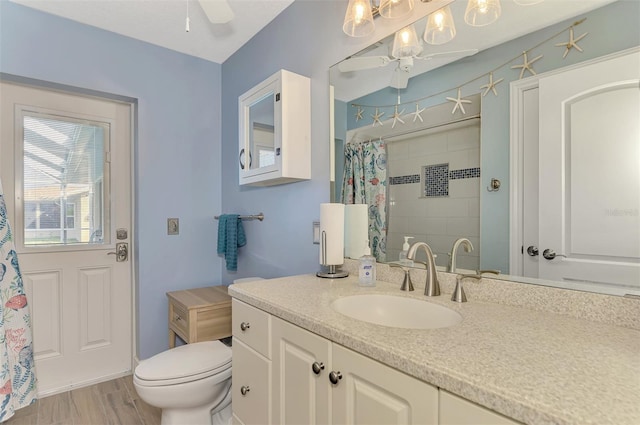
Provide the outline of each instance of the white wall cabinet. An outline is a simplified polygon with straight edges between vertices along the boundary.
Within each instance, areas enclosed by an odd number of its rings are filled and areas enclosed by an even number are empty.
[[[311,120],[310,97],[310,79],[306,77],[284,70],[280,70],[239,97],[239,185],[269,186],[311,179],[311,155],[310,124]]]

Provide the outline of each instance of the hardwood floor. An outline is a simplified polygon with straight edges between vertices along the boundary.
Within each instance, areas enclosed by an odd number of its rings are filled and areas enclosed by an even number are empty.
[[[160,425],[161,410],[145,403],[139,398],[133,386],[132,375],[121,378],[87,387],[74,390],[37,400],[34,404],[17,411],[14,416],[5,423],[12,425],[139,425]]]

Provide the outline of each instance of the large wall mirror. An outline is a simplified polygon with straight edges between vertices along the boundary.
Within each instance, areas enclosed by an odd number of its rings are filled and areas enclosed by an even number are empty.
[[[560,217],[568,237],[556,243],[526,239],[523,220],[533,221],[522,192],[534,190],[540,199],[547,199],[548,189],[539,187],[538,176],[545,169],[544,154],[527,152],[521,139],[537,117],[539,92],[539,78],[640,45],[637,27],[627,15],[638,13],[638,6],[625,1],[543,2],[524,7],[511,0],[502,1],[502,17],[489,27],[466,28],[463,18],[466,1],[458,0],[449,4],[458,36],[444,45],[421,44],[420,52],[409,60],[392,56],[393,35],[377,42],[329,69],[334,101],[334,130],[331,191],[333,202],[351,202],[344,197],[344,168],[350,168],[351,156],[364,155],[358,160],[383,171],[385,190],[374,195],[382,208],[370,210],[370,216],[380,215],[370,230],[378,232],[384,227],[384,238],[369,234],[379,247],[378,259],[387,262],[398,262],[405,236],[428,243],[436,254],[436,265],[445,270],[455,241],[465,237],[475,247],[470,253],[461,247],[457,251],[457,267],[462,270],[500,270],[499,278],[619,295],[640,295],[640,178],[638,162],[640,155],[640,129],[638,122],[640,91],[637,81],[627,86],[619,113],[613,112],[607,122],[616,122],[616,128],[626,124],[625,130],[616,133],[627,151],[619,150],[595,169],[593,161],[568,187],[562,176],[556,178],[576,196],[581,193],[588,201],[567,200],[557,214],[544,212],[535,217],[537,228],[549,230],[545,216]],[[620,166],[614,158],[635,158],[636,167],[627,165],[627,173],[597,188],[620,194],[608,203],[593,204],[617,220],[607,228],[617,230],[609,240],[610,249],[585,250],[594,237],[580,237],[578,229],[593,227],[599,214],[581,215],[579,211],[599,192],[588,189],[595,180],[588,176],[607,175]],[[576,153],[590,149],[574,145],[551,155],[574,158],[562,163],[568,174],[580,168]],[[604,31],[605,24],[614,22],[635,32],[631,39],[620,37],[613,40]],[[616,262],[617,266],[602,272],[591,268],[590,262]],[[566,266],[569,256],[579,270],[573,274],[557,272]],[[413,23],[419,38],[425,31],[427,17]],[[374,174],[360,177],[378,184],[383,181]],[[627,243],[614,243],[627,228]],[[537,114],[522,118],[525,105]],[[587,33],[574,46],[562,45]],[[522,183],[531,181],[536,180],[533,189]],[[598,162],[598,154],[585,156]],[[527,174],[536,166],[535,177]],[[565,213],[573,205],[573,216]]]

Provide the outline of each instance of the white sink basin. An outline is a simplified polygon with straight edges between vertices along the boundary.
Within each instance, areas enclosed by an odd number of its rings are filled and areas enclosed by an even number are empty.
[[[425,301],[410,298],[380,294],[367,294],[343,297],[336,300],[331,304],[332,308],[339,313],[355,319],[383,326],[412,329],[433,329],[453,326],[462,321],[462,316],[455,311],[445,307]]]

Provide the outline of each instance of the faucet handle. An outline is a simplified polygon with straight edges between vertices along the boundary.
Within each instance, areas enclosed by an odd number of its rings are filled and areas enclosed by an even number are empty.
[[[458,274],[456,277],[456,286],[452,294],[451,301],[458,302],[458,303],[467,302],[466,296],[463,287],[462,280],[466,278],[471,278],[479,280],[483,277],[479,274]]]
[[[401,290],[404,291],[414,291],[414,287],[411,280],[410,273],[410,269],[397,264],[391,263],[390,262],[390,267],[397,267],[402,269],[404,273],[404,278],[401,286]]]

